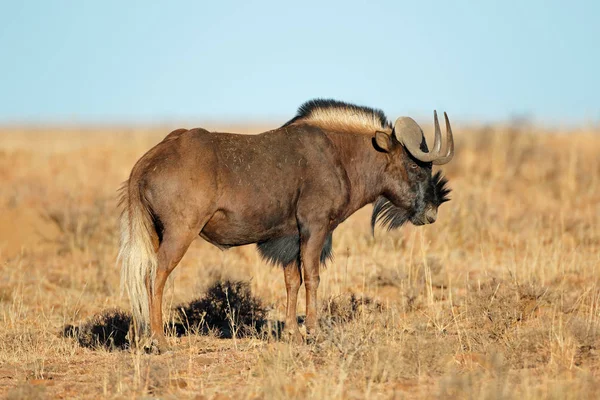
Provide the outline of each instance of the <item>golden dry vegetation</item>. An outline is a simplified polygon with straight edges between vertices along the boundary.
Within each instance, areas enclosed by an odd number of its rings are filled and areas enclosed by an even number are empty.
[[[60,334],[66,324],[82,324],[108,309],[128,309],[127,299],[119,295],[119,272],[117,267],[116,190],[138,158],[169,131],[157,128],[31,129],[4,128],[0,134],[0,396],[11,398],[138,397],[219,399],[320,398],[589,398],[600,391],[600,132],[595,128],[553,132],[526,125],[471,127],[456,125],[456,158],[444,168],[453,190],[451,202],[442,205],[437,223],[424,227],[407,226],[391,233],[378,229],[372,237],[369,224],[370,205],[339,226],[334,235],[335,261],[323,272],[319,293],[323,311],[320,335],[311,344],[290,344],[259,332],[243,338],[222,339],[214,332],[169,337],[173,352],[160,356],[105,348],[87,348]],[[285,292],[282,272],[263,263],[252,245],[222,252],[199,239],[190,249],[167,287],[166,308],[198,298],[217,280],[249,280],[252,292],[267,309],[271,325],[284,318]],[[260,131],[252,128],[230,127],[239,131]],[[299,313],[304,312],[302,289]]]

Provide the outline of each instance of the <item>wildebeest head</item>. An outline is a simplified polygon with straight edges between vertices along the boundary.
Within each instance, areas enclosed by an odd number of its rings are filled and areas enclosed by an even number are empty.
[[[388,165],[385,178],[386,191],[375,203],[371,222],[373,227],[377,221],[391,229],[398,228],[408,221],[416,225],[421,225],[436,222],[438,206],[449,200],[448,196],[450,189],[446,187],[447,181],[442,175],[440,171],[432,175],[432,164],[440,165],[448,163],[454,155],[454,145],[452,132],[447,115],[444,113],[446,125],[446,137],[444,149],[442,152],[442,136],[436,112],[434,112],[435,137],[432,151],[429,151],[421,127],[410,117],[401,117],[396,120],[392,132],[378,131],[375,135],[374,140],[375,148],[388,154]]]

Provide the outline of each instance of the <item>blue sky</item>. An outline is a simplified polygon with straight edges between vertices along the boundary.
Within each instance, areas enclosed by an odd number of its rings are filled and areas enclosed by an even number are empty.
[[[183,1],[0,1],[0,123],[34,122],[124,122],[145,123],[234,119],[283,121],[292,116],[300,103],[315,97],[329,97],[381,108],[392,118],[399,115],[431,116],[432,109],[447,110],[453,119],[491,121],[526,115],[543,122],[580,123],[600,121],[600,2],[588,1],[394,1]]]

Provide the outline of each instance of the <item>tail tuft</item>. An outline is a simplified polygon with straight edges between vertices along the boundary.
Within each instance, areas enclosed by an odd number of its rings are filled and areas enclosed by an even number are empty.
[[[150,301],[147,285],[152,289],[152,285],[155,279],[158,262],[153,240],[156,235],[151,214],[140,192],[139,188],[126,181],[120,190],[120,205],[122,209],[120,220],[120,247],[117,260],[121,262],[121,292],[127,292],[130,299],[135,326],[138,333],[144,333],[148,331]]]

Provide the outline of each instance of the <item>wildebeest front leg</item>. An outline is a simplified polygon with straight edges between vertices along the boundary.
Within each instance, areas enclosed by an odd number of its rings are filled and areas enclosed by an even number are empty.
[[[304,273],[304,281],[306,292],[306,318],[305,325],[307,330],[307,334],[315,334],[317,327],[317,290],[320,282],[319,269],[321,252],[328,233],[326,229],[318,229],[306,230],[301,235],[301,260]]]
[[[290,339],[294,341],[301,341],[302,339],[298,328],[297,319],[297,302],[298,292],[302,282],[302,277],[300,271],[300,265],[295,262],[284,267],[284,271],[287,296],[286,316],[285,323],[285,334]]]

